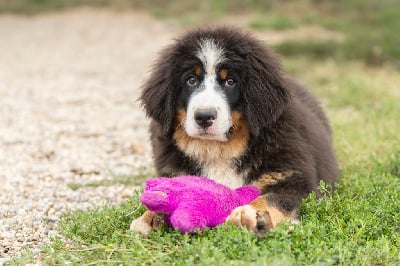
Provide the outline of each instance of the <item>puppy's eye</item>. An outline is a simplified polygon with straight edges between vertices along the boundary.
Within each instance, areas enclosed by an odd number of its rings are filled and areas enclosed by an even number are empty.
[[[197,85],[198,84],[198,80],[197,77],[193,76],[190,76],[187,80],[187,82],[186,82],[188,86],[193,87]]]
[[[227,88],[235,86],[236,82],[233,78],[228,78],[225,82],[225,87],[229,87]]]

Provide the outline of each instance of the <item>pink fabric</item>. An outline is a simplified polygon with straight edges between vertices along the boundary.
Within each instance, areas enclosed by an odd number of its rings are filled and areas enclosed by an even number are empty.
[[[231,212],[236,207],[247,204],[259,196],[259,192],[257,188],[253,186],[244,186],[234,190],[213,181],[205,177],[191,176],[180,176],[172,178],[153,178],[148,180],[141,201],[149,210],[165,214],[164,218],[166,222],[183,232],[188,233],[192,233],[197,230],[201,230],[207,227],[214,227],[224,222],[226,218]]]

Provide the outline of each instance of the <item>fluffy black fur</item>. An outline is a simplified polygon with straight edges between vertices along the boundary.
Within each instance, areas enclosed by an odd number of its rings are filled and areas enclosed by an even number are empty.
[[[178,100],[182,89],[181,80],[182,73],[196,62],[195,51],[199,49],[199,41],[206,38],[213,39],[223,48],[231,66],[240,74],[241,94],[239,102],[231,108],[243,114],[249,126],[250,135],[246,150],[239,158],[235,158],[234,166],[237,173],[242,173],[245,183],[261,182],[264,175],[272,173],[292,173],[277,183],[264,185],[261,189],[267,202],[287,214],[296,210],[305,196],[316,190],[320,179],[332,184],[338,177],[338,169],[332,146],[331,132],[327,119],[315,98],[304,88],[283,73],[278,59],[267,47],[251,36],[236,29],[228,28],[206,28],[192,31],[177,39],[175,43],[163,50],[148,80],[144,85],[141,101],[148,116],[152,119],[151,128],[151,137],[156,168],[160,176],[172,176],[182,174],[201,175],[202,162],[187,155],[178,148],[172,136],[176,127],[175,114],[182,106]]]

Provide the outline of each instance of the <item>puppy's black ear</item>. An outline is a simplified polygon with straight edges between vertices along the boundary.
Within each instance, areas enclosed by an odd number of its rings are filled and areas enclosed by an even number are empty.
[[[290,99],[289,91],[285,89],[284,80],[281,73],[281,66],[279,61],[274,54],[260,43],[256,42],[252,43],[249,43],[249,50],[247,55],[248,77],[243,93],[245,104],[245,111],[252,135],[258,135],[261,129],[273,123],[279,118]]]
[[[177,89],[176,79],[172,70],[175,68],[174,51],[174,47],[170,46],[161,52],[160,57],[155,63],[149,78],[144,84],[142,88],[142,93],[140,99],[147,115],[147,116],[160,123],[162,126],[163,133],[166,134],[170,132],[172,126],[175,113],[175,104]]]

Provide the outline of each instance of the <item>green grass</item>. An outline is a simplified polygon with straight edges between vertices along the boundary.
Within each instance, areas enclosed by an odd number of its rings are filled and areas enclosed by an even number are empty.
[[[329,194],[323,185],[324,198],[317,200],[313,194],[301,206],[301,224],[295,226],[294,231],[288,230],[290,224],[284,224],[260,240],[252,234],[229,225],[224,225],[197,235],[185,235],[168,228],[153,233],[146,239],[128,230],[130,222],[145,211],[139,203],[140,192],[135,192],[131,199],[117,206],[107,206],[87,211],[78,211],[65,216],[60,223],[62,236],[70,241],[54,239],[50,245],[42,247],[42,251],[37,261],[28,250],[20,258],[10,261],[9,265],[18,265],[38,261],[47,265],[71,264],[140,265],[319,265],[398,265],[400,261],[400,145],[399,133],[400,95],[398,88],[400,76],[396,70],[389,66],[381,68],[367,68],[361,63],[349,62],[345,64],[334,61],[322,62],[299,58],[287,60],[285,66],[291,74],[301,78],[322,100],[332,123],[335,139],[335,145],[341,168],[341,179],[334,192]]]
[[[400,205],[400,184],[399,177],[382,170],[387,169],[386,165],[376,162],[372,172],[355,173],[345,179],[333,194],[326,193],[322,200],[316,200],[314,194],[304,201],[301,211],[302,215],[302,223],[289,231],[289,224],[283,224],[276,230],[267,234],[262,240],[247,231],[238,229],[231,225],[224,225],[197,235],[185,235],[168,228],[151,234],[149,238],[144,238],[128,230],[130,221],[145,210],[138,205],[139,195],[135,194],[133,199],[113,207],[107,206],[103,208],[84,212],[80,211],[67,216],[61,223],[64,235],[72,240],[72,244],[66,245],[59,239],[54,239],[52,244],[44,248],[41,255],[41,262],[47,265],[63,265],[69,263],[74,265],[91,264],[164,265],[187,265],[191,264],[206,265],[306,265],[314,264],[335,265],[365,265],[370,264],[377,265],[400,264]],[[11,265],[27,261],[27,257],[20,260],[14,260]],[[389,155],[384,161],[389,165],[394,163]],[[132,215],[131,210],[137,210]]]

